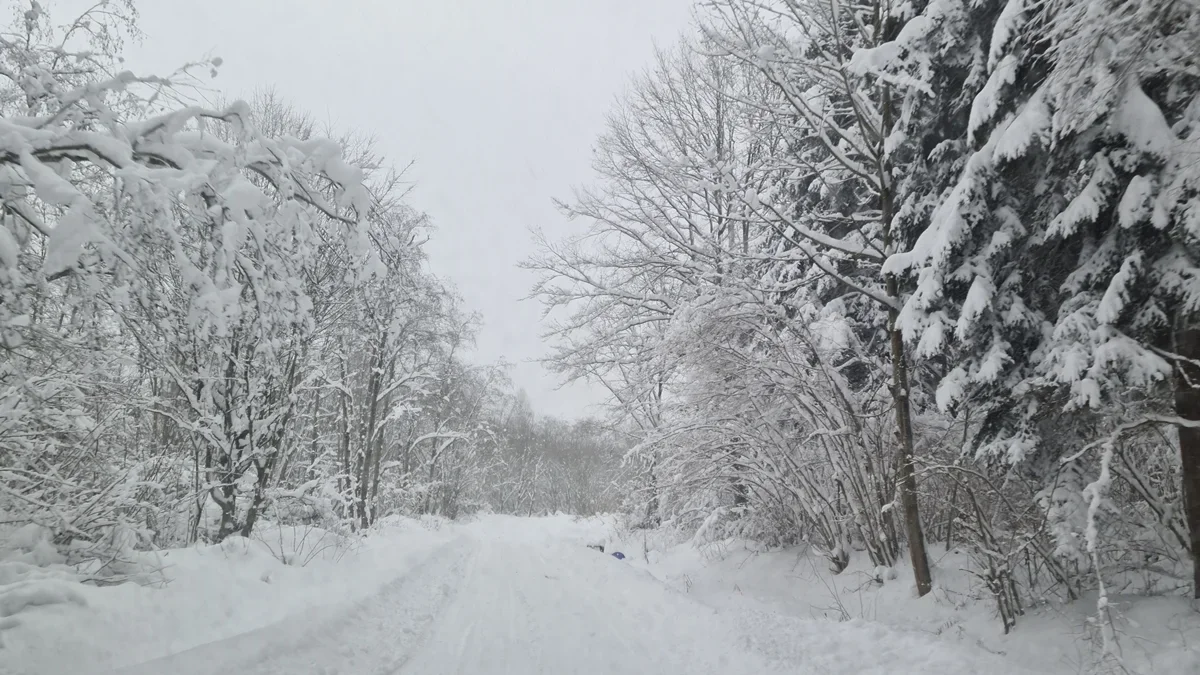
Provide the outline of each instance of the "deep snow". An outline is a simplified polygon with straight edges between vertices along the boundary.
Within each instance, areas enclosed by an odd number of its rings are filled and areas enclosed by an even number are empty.
[[[599,540],[620,543],[609,534],[611,520],[486,516],[469,523],[394,521],[344,556],[327,547],[304,566],[298,566],[312,546],[283,546],[302,549],[292,565],[286,565],[262,543],[240,540],[221,546],[161,553],[170,583],[159,588],[130,584],[96,587],[55,579],[22,578],[0,590],[0,608],[15,590],[45,589],[47,604],[25,606],[13,612],[1,634],[0,670],[25,674],[118,672],[129,675],[225,673],[405,673],[428,675],[443,673],[706,673],[921,674],[1062,672],[995,656],[979,646],[862,619],[841,622],[805,617],[790,608],[777,578],[775,599],[756,595],[773,584],[765,577],[747,593],[726,585],[732,555],[710,562],[681,548],[655,556],[629,548],[625,562],[584,546]],[[768,564],[778,560],[768,555],[754,558]],[[678,573],[691,580],[680,587]]]
[[[905,564],[881,576],[863,555],[853,555],[850,566],[839,575],[830,574],[822,557],[803,547],[766,551],[750,542],[731,540],[699,543],[667,531],[635,532],[613,528],[592,533],[597,543],[625,550],[632,565],[644,568],[665,584],[723,612],[746,612],[775,627],[762,630],[762,640],[770,642],[779,634],[798,638],[778,645],[782,649],[803,649],[813,641],[806,636],[810,618],[878,628],[890,637],[897,631],[917,634],[1000,656],[1016,668],[1067,675],[1115,669],[1101,666],[1094,592],[1072,603],[1025,600],[1028,605],[1012,633],[1004,634],[994,603],[981,581],[968,571],[973,565],[963,552],[930,546],[935,581],[932,594],[916,599],[911,571]],[[1123,671],[1132,675],[1193,675],[1200,672],[1200,612],[1185,598],[1174,595],[1151,596],[1110,595]]]
[[[154,659],[204,644],[237,636],[291,618],[317,618],[342,604],[367,598],[423,561],[454,535],[437,521],[392,520],[379,526],[377,534],[360,542],[343,540],[314,528],[265,529],[252,540],[233,538],[223,544],[142,554],[144,572],[138,582],[99,587],[82,583],[62,565],[33,565],[12,555],[0,562],[0,672],[25,675],[95,673]],[[4,612],[8,599],[37,589],[43,593],[46,603],[17,612]],[[284,564],[280,558],[292,559],[293,565]]]

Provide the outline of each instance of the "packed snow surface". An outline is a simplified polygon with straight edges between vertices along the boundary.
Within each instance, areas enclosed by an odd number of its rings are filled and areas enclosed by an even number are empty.
[[[237,555],[228,554],[231,546],[170,552],[184,566],[164,589],[129,584],[106,587],[77,586],[75,601],[27,607],[13,617],[21,620],[1,632],[0,667],[15,673],[100,673],[197,675],[202,673],[354,675],[372,673],[427,675],[459,673],[754,674],[758,673],[976,675],[1027,672],[987,652],[922,634],[863,621],[840,622],[792,617],[771,611],[766,605],[714,607],[667,586],[633,562],[587,548],[599,535],[597,521],[576,521],[568,517],[526,518],[487,516],[466,524],[427,528],[411,525],[384,530],[361,549],[332,561],[316,557],[305,566],[285,565],[250,543]]]

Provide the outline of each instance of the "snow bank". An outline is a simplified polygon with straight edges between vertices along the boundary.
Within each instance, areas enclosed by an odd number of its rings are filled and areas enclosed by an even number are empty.
[[[831,575],[821,557],[799,548],[769,551],[748,542],[726,540],[698,547],[689,542],[679,543],[674,533],[617,531],[609,535],[610,545],[626,550],[630,563],[707,605],[745,617],[739,621],[764,650],[782,652],[819,648],[836,654],[839,633],[814,632],[810,619],[838,623],[870,632],[889,626],[889,630],[870,640],[881,653],[893,648],[901,651],[889,657],[902,664],[904,644],[894,639],[894,628],[918,637],[963,644],[1001,657],[1008,663],[1036,672],[1074,674],[1091,671],[1099,652],[1090,642],[1100,639],[1090,620],[1096,598],[1088,596],[1068,605],[1041,604],[1027,609],[1012,633],[1004,635],[992,600],[981,590],[979,581],[967,571],[970,560],[956,551],[933,551],[935,590],[923,598],[915,598],[911,571],[903,566],[881,573],[859,555],[841,575]],[[1179,675],[1200,673],[1200,616],[1183,597],[1113,597],[1125,665],[1132,674]],[[791,635],[788,641],[775,640],[776,635]],[[901,666],[890,672],[907,672]]]
[[[349,539],[315,528],[265,527],[252,539],[233,537],[221,544],[141,554],[142,582],[99,587],[81,582],[81,575],[62,565],[34,565],[29,562],[35,542],[0,558],[0,671],[27,675],[100,672],[150,660],[267,626],[293,615],[359,601],[407,571],[453,537],[453,531],[434,522],[393,519],[380,524],[368,537]]]

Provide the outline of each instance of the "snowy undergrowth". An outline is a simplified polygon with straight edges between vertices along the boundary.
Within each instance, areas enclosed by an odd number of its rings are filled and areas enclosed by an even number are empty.
[[[380,523],[365,537],[348,538],[315,528],[262,526],[252,539],[233,537],[220,544],[137,554],[137,571],[123,583],[102,586],[89,582],[91,569],[66,566],[41,533],[32,527],[7,539],[7,549],[0,552],[0,672],[30,675],[72,672],[97,672],[142,662],[260,628],[297,614],[360,600],[401,575],[455,535],[436,518],[417,520],[394,518]]]
[[[591,543],[604,543],[607,552],[621,551],[634,566],[641,567],[668,585],[720,610],[740,613],[767,638],[778,631],[768,624],[791,621],[793,633],[806,624],[792,620],[876,623],[970,645],[1013,661],[1013,665],[1044,673],[1089,673],[1099,671],[1099,632],[1093,621],[1096,604],[1094,594],[1068,604],[1046,602],[1027,609],[1007,636],[995,614],[995,603],[968,570],[971,560],[962,552],[931,549],[935,578],[934,592],[923,598],[915,598],[911,571],[905,565],[889,571],[873,569],[865,554],[855,553],[847,569],[837,576],[829,573],[825,559],[803,547],[769,551],[751,542],[731,539],[700,544],[671,529],[633,530],[616,527],[613,520],[606,532],[591,531]],[[1200,616],[1183,597],[1114,596],[1109,599],[1115,611],[1117,635],[1123,666],[1130,673],[1164,675],[1200,673]]]

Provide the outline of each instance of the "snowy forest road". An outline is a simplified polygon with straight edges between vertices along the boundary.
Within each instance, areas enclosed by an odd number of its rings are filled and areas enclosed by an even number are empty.
[[[544,531],[533,520],[513,519],[503,528],[495,520],[461,528],[461,534],[433,551],[422,563],[363,603],[292,618],[272,626],[118,671],[124,675],[238,673],[248,675],[373,675],[528,674],[699,674],[744,675],[772,673],[909,673],[1014,672],[1003,664],[928,638],[879,627],[801,620],[780,627],[774,620],[723,614],[663,585],[644,570],[584,547],[582,542]]]
[[[118,671],[126,675],[235,673],[263,675],[312,673],[326,675],[492,673],[608,673],[720,673],[730,675],[772,672],[773,668],[731,643],[711,610],[666,589],[646,573],[574,543],[550,539],[531,529],[510,529],[492,534],[475,529],[438,548],[423,563],[364,602],[334,612],[298,617],[265,628]]]

